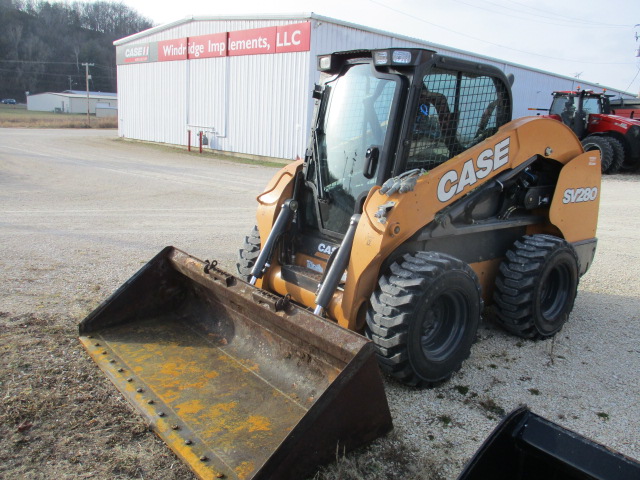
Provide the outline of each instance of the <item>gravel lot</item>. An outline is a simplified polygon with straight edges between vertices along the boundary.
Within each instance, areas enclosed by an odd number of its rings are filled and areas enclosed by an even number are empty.
[[[123,141],[112,131],[0,129],[0,321],[1,395],[5,406],[0,409],[0,477],[58,478],[193,478],[154,435],[137,426],[135,416],[73,340],[78,322],[163,247],[171,244],[201,258],[217,259],[223,268],[233,272],[237,248],[254,222],[255,198],[276,169],[231,162],[163,147]],[[536,413],[636,459],[640,459],[640,175],[611,175],[603,178],[598,251],[592,268],[582,279],[572,318],[553,341],[527,342],[504,333],[493,324],[489,310],[470,358],[450,381],[435,390],[417,390],[385,381],[395,426],[393,433],[350,459],[381,457],[393,467],[368,478],[454,478],[505,413],[524,403]],[[65,388],[74,370],[62,368],[50,384],[33,375],[55,357],[67,358],[90,379],[81,399],[75,392],[45,414],[40,408],[26,409],[27,398],[46,398],[45,384]],[[68,455],[81,448],[82,442],[93,442],[92,451],[129,456],[129,468],[109,466],[89,454],[72,463]],[[95,428],[90,424],[104,400],[119,409],[116,421]],[[121,424],[133,425],[128,435],[117,435],[102,443],[97,438]],[[47,331],[61,337],[61,346],[47,342]],[[73,424],[70,413],[86,415],[84,423]],[[52,445],[44,454],[35,449],[45,441]],[[340,477],[338,470],[329,470],[324,477]],[[36,336],[41,343],[29,343]]]

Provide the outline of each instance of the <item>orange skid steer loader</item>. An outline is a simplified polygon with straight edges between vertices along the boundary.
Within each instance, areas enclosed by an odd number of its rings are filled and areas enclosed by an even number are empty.
[[[469,355],[484,305],[494,303],[501,325],[514,334],[528,338],[551,337],[562,328],[572,309],[580,276],[588,270],[595,253],[601,170],[598,152],[585,152],[574,133],[560,122],[542,118],[511,119],[511,80],[494,67],[446,57],[424,49],[387,49],[335,53],[317,58],[322,80],[313,93],[317,107],[307,155],[278,172],[258,199],[256,226],[242,246],[235,276],[169,246],[80,324],[81,340],[92,357],[173,450],[202,478],[302,478],[318,464],[334,457],[336,448],[350,450],[389,431],[391,419],[379,370],[408,385],[431,385],[447,379]]]

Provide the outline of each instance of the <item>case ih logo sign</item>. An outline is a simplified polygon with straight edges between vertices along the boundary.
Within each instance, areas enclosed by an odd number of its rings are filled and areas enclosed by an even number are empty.
[[[171,61],[229,56],[252,55],[310,51],[310,22],[296,24],[220,33],[208,35],[181,38],[138,45],[123,46],[117,48],[117,64],[142,63],[160,61]]]
[[[123,63],[128,63],[145,62],[149,61],[150,44],[146,44],[144,45],[140,45],[128,47],[124,49],[124,58]]]

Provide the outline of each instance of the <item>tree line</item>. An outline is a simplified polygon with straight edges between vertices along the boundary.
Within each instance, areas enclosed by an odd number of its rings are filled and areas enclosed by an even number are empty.
[[[84,63],[91,63],[89,87],[90,91],[116,92],[116,61],[114,41],[152,27],[152,22],[123,4],[105,1],[64,3],[28,0],[0,0],[0,98],[14,98],[20,102],[26,101],[26,92],[32,94],[50,91],[57,92],[65,90],[86,90]]]

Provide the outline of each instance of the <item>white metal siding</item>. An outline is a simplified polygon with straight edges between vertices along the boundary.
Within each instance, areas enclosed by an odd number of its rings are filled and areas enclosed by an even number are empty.
[[[142,140],[173,144],[186,144],[186,127],[187,65],[186,61],[179,61],[118,66],[119,118],[119,132],[120,136]]]
[[[303,154],[306,146],[310,92],[308,88],[309,52],[298,52],[266,55],[250,55],[124,65],[118,65],[119,117],[119,134],[123,137],[182,145],[187,145],[187,130],[192,130],[192,145],[196,145],[198,132],[203,131],[209,140],[209,147],[219,150],[290,159]],[[299,19],[288,21],[210,21],[192,22],[146,37],[138,42],[156,41],[303,22]]]
[[[51,93],[43,93],[27,96],[27,109],[31,111],[40,111],[53,112],[59,109],[63,112],[69,112],[69,98],[62,95]]]
[[[121,136],[149,141],[186,145],[188,128],[192,131],[192,144],[196,144],[196,136],[199,131],[206,133],[211,149],[290,159],[304,153],[313,112],[312,89],[319,76],[316,70],[316,55],[344,50],[401,47],[430,48],[444,55],[487,63],[515,75],[513,118],[539,113],[527,108],[548,108],[553,90],[574,89],[578,84],[585,88],[599,88],[593,85],[489,58],[480,57],[444,46],[379,31],[374,31],[311,14],[286,18],[185,20],[116,42],[120,46],[241,30],[299,23],[311,21],[311,46],[309,52],[238,56],[135,64],[118,66],[119,114],[119,132]]]

